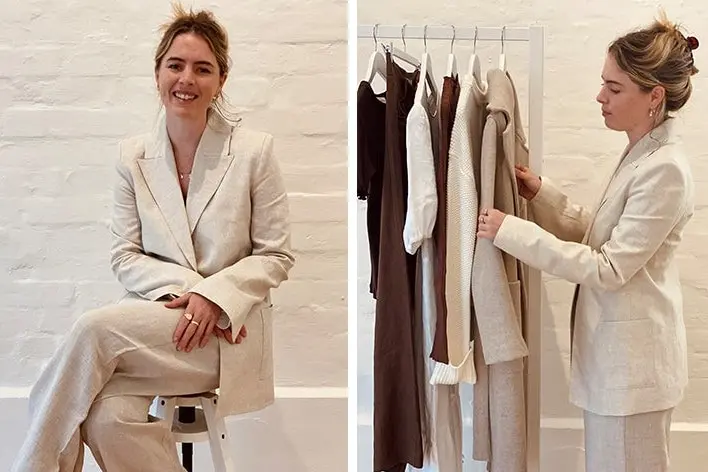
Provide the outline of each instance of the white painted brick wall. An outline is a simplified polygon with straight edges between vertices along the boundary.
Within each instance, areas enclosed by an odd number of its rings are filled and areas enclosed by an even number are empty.
[[[605,129],[595,99],[601,82],[600,75],[606,48],[611,40],[633,28],[649,23],[655,15],[657,2],[644,0],[630,1],[605,0],[581,2],[503,0],[498,2],[434,2],[419,0],[377,2],[373,0],[358,0],[358,24],[432,25],[479,26],[525,26],[538,23],[546,26],[544,125],[544,174],[555,178],[578,203],[593,205],[603,181],[626,144],[626,136]],[[680,118],[683,123],[685,147],[690,157],[697,186],[697,205],[695,218],[687,229],[679,257],[683,283],[690,358],[690,383],[685,400],[673,415],[676,422],[684,423],[688,431],[700,431],[708,420],[708,383],[706,363],[708,352],[708,322],[705,316],[708,299],[708,278],[705,271],[706,241],[708,230],[708,191],[700,184],[708,180],[708,153],[701,138],[705,133],[705,120],[700,111],[708,108],[708,56],[703,47],[694,52],[697,67],[704,71],[694,77],[694,96]],[[571,283],[546,276],[544,293],[547,309],[543,320],[542,395],[542,415],[544,419],[579,418],[579,411],[568,402],[569,316],[572,288]],[[364,206],[360,204],[358,215],[358,285],[359,405],[363,421],[359,437],[368,442],[367,419],[371,412],[371,359],[374,303],[368,293],[369,268]],[[559,436],[550,429],[542,434],[543,470],[579,471],[580,435],[571,434],[573,450]],[[661,1],[670,17],[683,23],[700,39],[708,27],[708,7],[703,2]],[[528,44],[506,43],[507,66],[515,80],[525,122],[528,102]],[[686,446],[692,439],[679,435],[672,443],[676,471],[702,471],[697,450]],[[436,79],[440,81],[445,72],[450,42],[428,40],[428,48],[432,55]],[[501,43],[478,42],[477,49],[482,59],[483,71],[497,63]],[[358,78],[363,77],[373,45],[371,38],[358,41]],[[456,41],[455,46],[459,69],[466,71],[472,48],[471,42]],[[359,455],[360,471],[370,470],[370,451],[367,444]],[[423,40],[407,40],[408,51],[417,57],[422,53]],[[479,465],[468,464],[470,470]]]
[[[0,164],[0,284],[2,296],[0,343],[0,393],[31,385],[67,330],[83,311],[112,302],[121,292],[108,267],[110,203],[119,140],[149,130],[158,112],[152,57],[159,38],[158,26],[169,19],[171,2],[130,0],[114,2],[39,0],[0,0]],[[276,386],[346,388],[347,343],[346,302],[346,64],[346,1],[325,0],[280,0],[224,2],[186,1],[185,5],[211,9],[228,29],[233,66],[225,91],[247,127],[272,133],[291,199],[293,244],[298,260],[289,280],[275,294]],[[271,431],[282,440],[282,461],[297,470],[345,470],[345,398],[335,398],[314,409],[329,419],[309,419],[339,441],[323,452],[312,440],[294,439],[296,429],[283,418],[283,432]],[[0,446],[0,469],[6,470],[15,450]],[[12,432],[10,423],[0,423],[0,440]],[[242,453],[257,458],[264,451],[252,448]],[[0,400],[0,413],[11,405]]]

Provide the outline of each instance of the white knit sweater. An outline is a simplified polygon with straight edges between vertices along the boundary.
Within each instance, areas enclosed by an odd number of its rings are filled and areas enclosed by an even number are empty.
[[[481,151],[481,137],[484,125],[486,84],[478,81],[468,74],[461,83],[460,94],[451,136],[447,181],[447,224],[446,275],[447,333],[449,364],[436,362],[430,383],[438,384],[456,384],[460,382],[476,383],[476,378],[473,357],[473,342],[471,338],[472,311],[471,294],[471,276],[476,240],[478,209],[478,176]]]

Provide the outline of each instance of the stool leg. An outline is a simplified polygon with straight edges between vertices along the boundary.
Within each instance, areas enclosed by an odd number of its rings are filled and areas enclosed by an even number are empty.
[[[182,464],[185,468],[187,472],[193,472],[193,443],[182,443]],[[194,423],[196,419],[196,412],[195,407],[186,407],[180,406],[178,409],[178,420],[182,423]]]
[[[205,417],[208,429],[209,441],[215,472],[236,472],[233,459],[231,453],[231,447],[229,435],[226,429],[223,417],[216,418],[216,407],[217,397],[212,398],[202,398],[201,402]]]

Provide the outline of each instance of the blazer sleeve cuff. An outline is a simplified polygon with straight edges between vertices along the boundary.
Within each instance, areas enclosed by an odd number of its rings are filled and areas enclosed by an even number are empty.
[[[231,325],[231,321],[229,317],[226,312],[222,311],[220,316],[216,324],[217,327],[223,330],[229,328]]]
[[[231,326],[234,331],[238,331],[245,321],[246,317],[253,307],[253,302],[229,294],[233,287],[220,287],[221,284],[210,284],[202,282],[193,288],[190,292],[199,294],[210,300],[221,308],[222,312],[217,322],[217,327],[221,328]]]
[[[493,243],[496,247],[519,260],[528,264],[529,252],[524,243],[524,238],[518,235],[529,234],[529,231],[533,232],[536,225],[512,215],[506,215],[493,241]]]
[[[170,300],[176,298],[181,294],[184,293],[182,287],[175,285],[169,285],[154,289],[146,293],[143,297],[144,298],[151,301],[157,301],[162,299],[166,299]]]
[[[565,196],[550,178],[546,177],[543,177],[541,186],[535,197],[528,202],[534,206],[560,208],[565,197]]]

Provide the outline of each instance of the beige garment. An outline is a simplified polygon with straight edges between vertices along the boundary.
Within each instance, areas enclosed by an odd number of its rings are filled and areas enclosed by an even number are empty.
[[[622,159],[587,226],[582,242],[562,241],[536,225],[513,217],[505,218],[494,241],[495,245],[532,266],[580,285],[581,289],[576,294],[571,323],[573,335],[570,389],[571,401],[577,406],[601,415],[624,416],[672,408],[680,402],[687,382],[687,352],[680,279],[675,256],[684,228],[694,213],[694,188],[689,165],[681,148],[672,118],[643,137]],[[542,185],[542,201],[534,205],[534,213],[541,211],[565,215],[558,223],[569,228],[563,232],[576,238],[584,222],[575,223],[570,216],[582,214],[568,205],[567,199],[558,191],[546,186],[548,182]]]
[[[219,305],[232,323],[234,337],[246,318],[258,314],[261,309],[270,305],[270,290],[285,280],[294,260],[290,247],[287,195],[273,151],[273,140],[269,135],[229,125],[216,114],[212,114],[196,151],[185,205],[178,182],[174,158],[163,115],[152,133],[122,142],[114,202],[112,231],[111,265],[116,276],[133,298],[157,299],[167,294],[199,293]],[[259,369],[245,368],[231,361],[241,348],[235,345],[222,344],[219,415],[237,414],[262,409],[274,400],[271,318],[264,317],[265,345],[257,362]]]
[[[600,416],[584,410],[585,434],[585,472],[668,472],[670,463],[669,456],[670,432],[672,409],[627,416]]]
[[[154,395],[180,395],[212,390],[219,385],[220,344],[227,341],[213,337],[204,348],[197,348],[190,352],[178,352],[172,340],[175,327],[184,310],[166,308],[162,302],[128,301],[87,312],[81,316],[40,376],[30,395],[30,413],[32,420],[27,438],[12,468],[12,472],[61,472],[80,471],[83,458],[82,438],[89,446],[103,471],[181,471],[173,438],[167,425],[161,422],[148,423],[147,411]],[[244,348],[236,354],[231,353],[233,363],[243,366],[258,366],[264,336],[262,318],[257,314],[246,320],[248,335],[238,347]]]
[[[474,437],[473,458],[489,462],[488,470],[495,472],[524,472],[526,468],[526,414],[523,358],[528,354],[522,328],[526,310],[524,267],[515,258],[498,250],[489,240],[478,239],[472,269],[472,294],[476,323],[474,356],[478,380],[474,387]],[[480,174],[480,209],[497,209],[507,214],[526,218],[526,209],[519,197],[514,171],[514,164],[528,165],[528,152],[519,114],[517,97],[512,81],[506,72],[497,69],[488,71],[488,115],[483,132]]]

